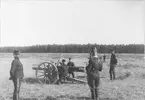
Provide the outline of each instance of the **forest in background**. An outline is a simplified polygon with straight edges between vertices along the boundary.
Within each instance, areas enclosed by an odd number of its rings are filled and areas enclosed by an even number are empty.
[[[25,53],[86,53],[90,52],[90,48],[95,46],[96,47],[97,47],[99,53],[110,53],[110,50],[113,49],[117,52],[115,53],[144,53],[144,44],[130,44],[126,45],[122,44],[118,45],[117,43],[117,45],[111,44],[112,45],[96,44],[67,44],[63,45],[53,44],[52,45],[48,44],[49,45],[35,45],[31,46],[15,47],[0,47],[0,52],[3,53],[10,53],[14,51],[12,50],[20,50],[20,52]]]

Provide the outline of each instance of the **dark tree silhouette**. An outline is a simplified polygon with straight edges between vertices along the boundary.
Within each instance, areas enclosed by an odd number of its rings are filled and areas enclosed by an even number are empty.
[[[19,47],[0,47],[0,51],[1,53],[5,53],[14,52],[12,51],[16,49],[19,50],[24,53],[88,53],[90,49],[90,48],[94,46],[98,48],[98,52],[101,53],[110,53],[111,48],[112,49],[115,49],[117,53],[144,53],[144,44],[130,44],[126,45],[122,44],[118,45],[104,45],[100,44],[102,45],[96,44],[71,44],[61,45],[55,44],[51,45],[47,44],[49,45],[35,45],[31,46]]]

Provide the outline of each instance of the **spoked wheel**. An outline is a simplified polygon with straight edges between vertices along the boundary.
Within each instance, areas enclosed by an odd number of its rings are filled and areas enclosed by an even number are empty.
[[[47,84],[51,84],[55,83],[58,79],[58,70],[56,66],[51,62],[44,62],[39,65],[38,66],[38,70],[36,72],[36,76],[39,82],[42,83]]]

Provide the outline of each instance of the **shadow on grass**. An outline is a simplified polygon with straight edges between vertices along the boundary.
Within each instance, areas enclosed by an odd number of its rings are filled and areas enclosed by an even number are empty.
[[[59,99],[49,96],[47,96],[46,99],[40,99],[42,100],[57,100]],[[20,100],[40,100],[36,98],[35,98],[20,98]]]
[[[77,97],[77,100],[93,100],[95,99],[91,99],[90,97]],[[117,100],[119,99],[111,98],[99,98],[99,100]]]
[[[69,96],[65,95],[67,96],[63,95],[65,96],[60,96],[56,97],[56,98],[51,96],[47,96],[46,99],[42,99],[45,100],[62,100],[60,99],[64,100],[68,100],[66,99],[73,100],[95,100],[90,98],[91,97],[77,97]],[[98,100],[119,100],[116,98],[117,99],[113,98],[101,98]],[[22,98],[19,100],[39,100],[36,98]]]
[[[130,72],[126,72],[125,75],[117,77],[116,79],[119,80],[123,80],[131,75],[131,73]]]
[[[58,99],[50,96],[46,96],[48,97],[44,100],[58,100]]]
[[[24,78],[24,81],[22,82],[25,82],[29,84],[34,84],[39,83],[38,79],[36,78]]]
[[[39,100],[36,98],[21,98],[18,100]]]
[[[64,100],[68,100],[66,99],[73,100],[95,100],[90,98],[92,97],[76,97],[65,95],[64,96],[60,96],[56,97],[59,99],[54,98],[52,99],[45,99],[48,100],[59,100],[57,99],[62,100],[60,99]],[[116,98],[99,98],[99,100],[119,100]]]
[[[30,84],[41,84],[38,80],[37,78],[24,78],[23,82]],[[77,82],[73,81],[75,82],[69,80],[68,81],[60,83],[61,84],[83,84],[81,82]],[[56,83],[58,82],[55,83],[53,84],[60,85]]]

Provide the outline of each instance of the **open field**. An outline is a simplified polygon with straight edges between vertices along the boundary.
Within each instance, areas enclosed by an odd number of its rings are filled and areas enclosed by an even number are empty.
[[[36,65],[40,64],[40,63],[48,60],[52,60],[56,62],[61,57],[66,58],[68,62],[68,57],[72,57],[75,64],[75,65],[80,66],[84,66],[85,68],[85,62],[89,61],[88,60],[88,54],[62,54],[56,53],[58,54],[39,53],[41,54],[33,53],[27,54],[23,53],[25,54],[21,54],[20,58],[22,63],[23,63],[25,76],[24,81],[21,88],[21,92],[20,94],[21,100],[90,100],[90,94],[89,87],[85,84],[80,84],[72,83],[57,85],[53,84],[53,85],[46,85],[39,84],[37,80],[35,78],[35,71],[31,69]],[[107,56],[107,60],[103,64],[103,71],[99,73],[101,74],[101,79],[100,90],[99,95],[100,93],[100,100],[145,100],[145,74],[144,55],[142,54],[116,54],[118,59],[118,64],[116,70],[116,75],[117,79],[114,81],[110,81],[109,78],[109,62],[110,54],[106,54]],[[8,80],[9,76],[9,73],[11,62],[13,58],[12,54],[2,53],[0,55],[0,80],[1,78],[0,85],[0,100],[12,100],[13,88],[13,82]],[[84,79],[82,80],[86,81],[86,74],[84,73],[75,73],[77,78]],[[102,56],[102,54],[99,55]]]

